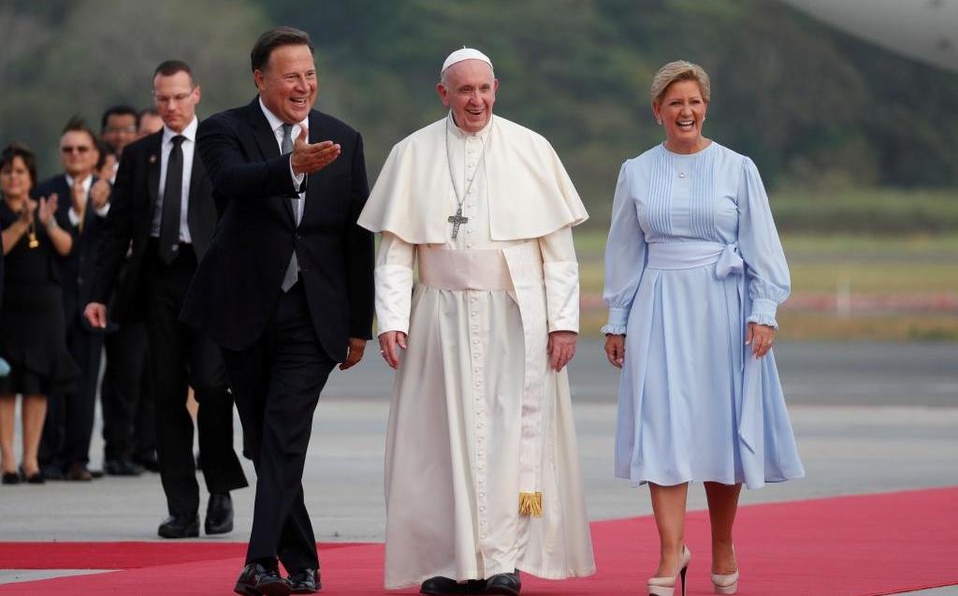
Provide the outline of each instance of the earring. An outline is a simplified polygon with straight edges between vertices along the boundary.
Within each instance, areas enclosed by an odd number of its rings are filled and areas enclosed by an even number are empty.
[[[661,119],[657,119],[657,123],[658,125],[662,125],[662,121]]]

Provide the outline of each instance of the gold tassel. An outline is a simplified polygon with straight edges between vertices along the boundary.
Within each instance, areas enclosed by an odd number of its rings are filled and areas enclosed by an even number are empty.
[[[536,517],[542,517],[542,492],[536,492],[534,493],[519,493],[519,511],[520,515],[524,515]]]

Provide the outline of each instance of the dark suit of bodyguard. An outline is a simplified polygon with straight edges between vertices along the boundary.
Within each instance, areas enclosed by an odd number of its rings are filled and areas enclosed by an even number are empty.
[[[358,362],[371,332],[373,305],[373,236],[355,224],[369,194],[361,135],[337,119],[311,109],[318,91],[311,42],[306,33],[290,28],[278,28],[262,34],[251,54],[254,79],[260,94],[250,104],[212,116],[200,125],[197,145],[213,184],[219,218],[213,240],[199,267],[182,312],[182,319],[206,331],[223,349],[228,375],[257,472],[256,498],[247,564],[236,585],[238,593],[306,593],[319,586],[319,563],[301,482],[314,411],[320,392],[336,362],[344,369]],[[277,574],[277,558],[290,573],[289,580]],[[308,142],[298,134],[308,127]]]
[[[188,387],[193,386],[199,407],[197,419],[203,474],[210,494],[205,525],[207,535],[230,532],[234,521],[229,491],[248,485],[233,446],[233,404],[220,351],[207,335],[179,321],[179,314],[198,262],[209,249],[216,218],[211,185],[195,146],[197,122],[194,110],[200,95],[188,65],[178,61],[163,62],[154,72],[154,98],[165,125],[162,130],[125,147],[114,186],[111,209],[100,241],[90,301],[84,314],[94,326],[106,325],[106,305],[116,282],[118,291],[110,315],[120,323],[146,321],[160,473],[170,516],[159,526],[158,534],[166,539],[198,536],[199,492],[193,454],[193,422],[186,407]],[[125,276],[118,275],[129,248],[131,252]]]

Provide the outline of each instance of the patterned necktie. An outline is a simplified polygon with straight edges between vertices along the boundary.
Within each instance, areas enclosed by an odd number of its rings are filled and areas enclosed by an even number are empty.
[[[182,194],[183,164],[184,160],[182,148],[182,143],[186,138],[181,135],[177,135],[172,138],[173,146],[169,153],[163,198],[159,239],[159,255],[165,264],[171,264],[178,254]]]
[[[298,279],[299,273],[298,259],[294,249],[281,286],[284,292],[288,292]],[[293,125],[284,123],[282,126],[283,130],[282,151],[284,155],[292,152],[293,146],[293,141],[291,136]],[[290,199],[295,222],[297,227],[301,218],[299,208],[299,203],[303,200],[298,197],[294,199]]]

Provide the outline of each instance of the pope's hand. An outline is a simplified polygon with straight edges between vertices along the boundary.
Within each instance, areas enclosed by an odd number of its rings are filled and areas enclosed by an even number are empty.
[[[570,331],[554,331],[549,334],[548,349],[550,367],[557,371],[561,371],[573,357],[575,353],[577,337],[577,333]]]
[[[341,153],[341,146],[330,141],[323,141],[313,144],[308,144],[308,130],[304,126],[294,142],[291,158],[292,169],[295,174],[311,174],[325,167],[338,158]]]
[[[391,368],[396,369],[399,364],[400,349],[404,351],[407,347],[407,337],[406,333],[399,331],[386,331],[379,335],[380,351],[383,357]]]
[[[362,359],[366,343],[366,339],[356,338],[349,338],[348,352],[347,355],[346,360],[339,365],[339,370],[346,370],[357,364]]]
[[[605,351],[610,363],[617,368],[622,368],[624,362],[625,344],[625,335],[606,334]]]

